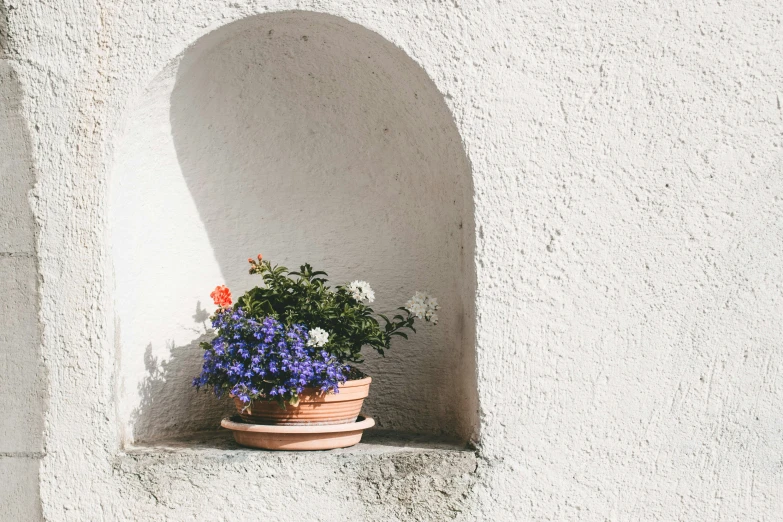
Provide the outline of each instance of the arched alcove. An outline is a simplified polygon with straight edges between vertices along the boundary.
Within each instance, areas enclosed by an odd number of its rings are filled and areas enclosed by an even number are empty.
[[[365,28],[333,16],[298,11],[258,16],[231,24],[202,37],[154,80],[129,113],[116,149],[111,210],[116,290],[119,372],[119,410],[126,442],[149,440],[216,427],[230,404],[192,390],[189,382],[199,371],[202,352],[197,343],[208,338],[207,317],[214,308],[207,295],[216,284],[226,283],[235,295],[260,282],[246,271],[246,258],[262,251],[266,259],[294,268],[305,261],[328,272],[334,285],[363,278],[376,290],[375,311],[386,312],[405,302],[418,289],[437,295],[442,303],[441,324],[423,328],[410,342],[396,342],[384,360],[369,352],[363,369],[375,379],[365,407],[382,428],[469,438],[477,429],[474,339],[473,211],[470,167],[448,107],[425,71],[396,46]]]

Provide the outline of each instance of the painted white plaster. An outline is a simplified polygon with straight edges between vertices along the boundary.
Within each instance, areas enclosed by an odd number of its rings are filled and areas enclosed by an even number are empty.
[[[0,393],[7,398],[0,403],[0,414],[5,420],[0,426],[0,453],[20,453],[41,452],[45,386],[42,380],[42,369],[38,321],[37,265],[34,245],[35,225],[27,194],[33,186],[33,176],[27,126],[21,114],[21,90],[15,69],[11,63],[1,60],[0,65],[0,276],[0,295],[5,296],[0,303],[0,384]],[[27,389],[27,393],[19,393],[23,389]]]
[[[29,140],[27,133],[28,123],[21,112],[21,88],[18,81],[16,69],[9,60],[0,60],[0,171],[2,175],[0,179],[0,252],[7,254],[16,253],[32,253],[34,249],[34,222],[27,195],[33,184],[33,178]]]
[[[232,24],[200,40],[156,78],[128,117],[127,128],[119,137],[112,180],[113,255],[121,358],[120,422],[129,423],[125,442],[158,438],[201,429],[216,429],[222,417],[234,404],[195,393],[189,384],[199,372],[203,351],[197,343],[208,338],[208,315],[215,309],[208,294],[216,284],[227,284],[236,297],[261,280],[247,274],[247,257],[262,251],[266,258],[294,269],[305,262],[327,271],[335,285],[358,279],[370,281],[376,293],[375,310],[391,316],[419,288],[439,297],[442,306],[438,327],[425,324],[409,342],[395,342],[385,359],[369,353],[361,368],[375,379],[365,409],[382,428],[471,438],[474,431],[475,375],[462,375],[465,357],[475,358],[473,344],[462,346],[463,295],[472,309],[472,277],[462,274],[463,254],[472,260],[472,241],[465,245],[464,229],[472,226],[472,201],[469,197],[470,172],[453,119],[440,94],[421,68],[394,45],[361,27],[332,16],[283,13]]]
[[[39,465],[38,458],[31,458],[27,456],[18,457],[0,456],[0,472],[4,478],[0,483],[0,515],[4,521],[36,521],[42,519],[42,506],[39,494]]]
[[[0,487],[0,519],[35,520],[41,516],[38,471],[42,451],[45,402],[47,384],[44,379],[38,313],[38,271],[35,247],[35,224],[28,197],[34,181],[28,127],[22,111],[22,91],[15,65],[0,52],[0,294],[0,398],[0,473],[5,479]],[[0,51],[5,48],[4,24],[0,23]]]
[[[7,10],[8,52],[19,70],[24,120],[39,126],[30,136],[36,180],[33,202],[36,221],[42,345],[49,390],[40,481],[43,514],[51,520],[150,519],[179,519],[234,502],[241,487],[274,484],[254,491],[268,516],[329,519],[331,513],[370,519],[439,518],[414,506],[408,513],[395,510],[409,499],[402,491],[385,511],[350,487],[343,496],[332,478],[361,477],[382,488],[384,470],[415,483],[437,468],[401,466],[399,455],[359,457],[351,467],[334,455],[260,457],[251,465],[234,452],[157,449],[144,459],[120,451],[112,270],[107,197],[116,139],[146,88],[173,58],[209,31],[249,16],[296,8],[338,15],[382,35],[419,63],[447,99],[472,167],[476,226],[476,343],[481,439],[478,465],[462,502],[447,515],[468,520],[779,520],[783,513],[781,478],[783,383],[780,350],[783,282],[782,147],[783,23],[776,3],[755,1],[687,4],[562,2],[455,3],[350,1],[272,2],[197,0],[188,3],[22,2]],[[436,508],[445,502],[435,488],[424,503]],[[157,501],[159,487],[177,494]],[[453,482],[445,482],[445,494],[460,492]]]

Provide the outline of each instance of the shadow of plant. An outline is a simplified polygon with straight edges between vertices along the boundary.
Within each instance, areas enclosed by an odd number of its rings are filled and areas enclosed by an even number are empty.
[[[203,359],[203,350],[200,346],[200,342],[208,342],[215,336],[208,324],[209,314],[198,301],[193,320],[201,326],[202,333],[190,343],[177,347],[173,343],[168,347],[169,355],[166,359],[153,356],[153,344],[147,345],[144,355],[146,375],[138,388],[140,404],[131,414],[132,439],[136,442],[148,442],[164,438],[172,438],[193,432],[218,429],[221,419],[233,411],[233,404],[226,398],[219,400],[210,393],[198,392],[192,386],[192,380],[200,373]]]

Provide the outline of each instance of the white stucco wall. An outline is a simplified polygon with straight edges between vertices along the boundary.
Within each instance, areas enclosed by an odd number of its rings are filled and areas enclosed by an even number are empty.
[[[42,359],[47,369],[48,392],[39,483],[43,516],[53,520],[181,518],[218,513],[216,506],[237,506],[235,487],[252,478],[253,499],[274,491],[262,514],[326,520],[331,512],[357,519],[426,518],[572,520],[777,520],[783,516],[781,473],[783,394],[780,348],[783,289],[782,135],[783,36],[780,11],[774,1],[669,5],[642,3],[446,3],[353,1],[269,2],[202,0],[187,3],[20,3],[6,8],[9,57],[19,73],[21,113],[29,124],[35,181],[31,202],[36,224]],[[249,16],[294,8],[333,14],[363,26],[395,44],[420,65],[447,100],[472,168],[476,227],[476,347],[481,440],[477,465],[425,466],[440,457],[274,456],[174,450],[141,456],[120,452],[122,418],[118,413],[115,305],[108,197],[117,141],[129,113],[160,70],[204,33]],[[405,511],[413,496],[398,488],[390,498],[352,482],[344,494],[333,478],[382,484],[391,477],[411,483],[440,469],[453,474],[422,489],[430,494]],[[450,491],[462,500],[442,500]]]
[[[0,504],[9,516],[18,519],[41,514],[38,471],[43,448],[43,425],[47,387],[44,377],[38,314],[38,275],[35,245],[35,224],[29,198],[34,181],[32,161],[27,122],[22,113],[23,94],[15,64],[5,58],[5,30],[0,22],[0,293],[3,297],[0,307],[0,395],[4,398],[0,404],[0,475],[13,478],[12,482],[6,479],[0,489]]]

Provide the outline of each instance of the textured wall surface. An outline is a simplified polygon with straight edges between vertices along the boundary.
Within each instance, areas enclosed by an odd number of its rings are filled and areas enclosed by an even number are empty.
[[[467,520],[780,520],[783,516],[783,380],[780,341],[783,336],[783,16],[776,2],[623,3],[583,2],[441,2],[196,0],[189,2],[4,2],[2,28],[6,56],[18,73],[21,119],[27,122],[35,185],[30,200],[35,220],[41,347],[48,392],[39,483],[42,515],[51,520],[112,520],[138,512],[138,520],[185,519],[192,505],[234,505],[238,489],[263,483],[264,514],[283,518],[290,512],[327,520],[345,504],[371,507],[346,513],[346,519],[409,519],[435,512]],[[109,176],[116,163],[114,147],[134,106],[155,77],[198,38],[234,21],[290,8],[328,13],[366,27],[399,47],[422,67],[443,95],[457,125],[472,171],[476,239],[475,326],[480,432],[477,466],[467,466],[464,482],[444,481],[444,494],[432,487],[416,512],[399,512],[394,502],[377,505],[351,485],[344,496],[319,494],[309,481],[372,476],[393,465],[383,453],[346,462],[333,453],[309,457],[281,456],[245,465],[234,452],[193,457],[186,451],[160,450],[144,456],[121,451],[116,314],[109,213]],[[156,484],[165,485],[163,501],[154,499]],[[257,478],[264,469],[274,473],[275,481]],[[458,506],[449,495],[464,487]],[[427,473],[406,475],[414,482]]]
[[[35,245],[35,223],[29,199],[34,180],[28,126],[22,108],[23,95],[15,62],[7,58],[5,25],[0,21],[0,296],[0,397],[0,470],[0,476],[13,477],[12,481],[5,480],[0,489],[0,505],[14,518],[22,520],[28,512],[32,518],[40,515],[40,501],[38,493],[38,470],[43,442],[43,423],[47,385],[44,381],[38,313],[38,275]],[[4,19],[4,11],[0,9],[0,19]]]
[[[330,15],[297,12],[249,18],[208,34],[159,74],[126,117],[125,130],[118,136],[111,179],[112,238],[120,354],[120,410],[128,441],[148,440],[184,431],[217,427],[223,411],[234,403],[194,392],[189,384],[199,371],[213,303],[208,295],[215,284],[227,284],[236,297],[261,280],[248,274],[246,258],[262,251],[265,258],[295,270],[305,261],[328,273],[333,284],[345,284],[356,279],[369,281],[376,294],[374,309],[391,317],[420,288],[438,297],[442,307],[438,326],[422,325],[410,341],[395,342],[385,359],[369,353],[361,368],[375,379],[364,410],[383,428],[472,438],[476,417],[475,367],[466,369],[465,359],[475,360],[474,339],[462,343],[464,317],[473,317],[473,276],[462,272],[463,255],[473,261],[473,241],[462,235],[473,226],[470,170],[456,127],[441,94],[423,70],[396,46],[362,27]],[[442,401],[444,390],[455,400]]]

